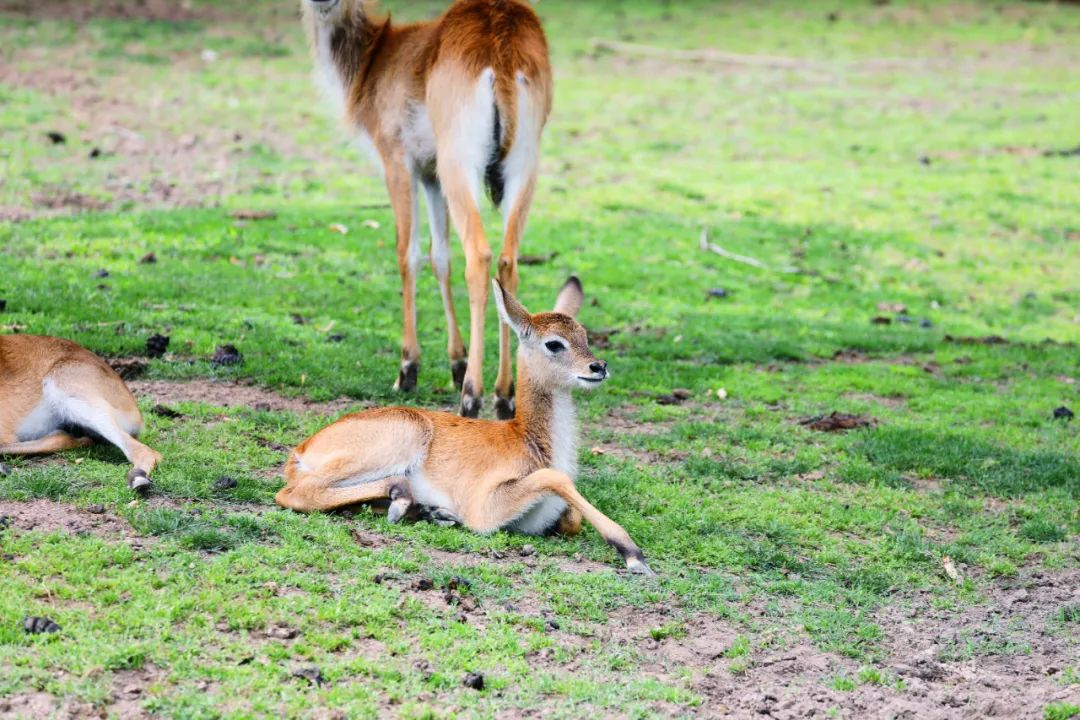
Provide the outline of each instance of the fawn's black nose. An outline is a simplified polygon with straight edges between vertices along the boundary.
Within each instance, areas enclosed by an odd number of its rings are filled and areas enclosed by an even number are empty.
[[[597,361],[590,364],[589,369],[595,374],[602,374],[606,376],[606,370],[607,364],[603,361]]]

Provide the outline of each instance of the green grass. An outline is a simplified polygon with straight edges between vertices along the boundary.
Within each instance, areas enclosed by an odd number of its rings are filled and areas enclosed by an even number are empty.
[[[578,273],[589,297],[582,321],[609,334],[610,384],[581,399],[581,492],[634,536],[661,577],[646,583],[619,573],[615,556],[591,528],[576,538],[481,537],[425,524],[390,526],[376,513],[301,517],[273,507],[282,452],[324,424],[326,417],[182,402],[175,420],[149,414],[145,440],[164,455],[151,501],[130,507],[122,456],[112,448],[88,447],[47,461],[16,459],[0,484],[0,499],[106,505],[145,538],[141,549],[95,537],[6,531],[0,568],[0,696],[32,689],[102,704],[125,671],[156,678],[138,702],[165,717],[295,715],[326,704],[354,716],[492,715],[519,708],[551,715],[693,713],[704,700],[690,668],[655,674],[638,642],[685,641],[695,621],[731,623],[739,634],[719,663],[739,676],[774,646],[805,641],[849,664],[819,681],[841,691],[867,684],[895,687],[880,609],[915,595],[944,607],[981,602],[991,585],[1034,571],[1053,573],[1078,567],[1080,425],[1051,418],[1056,406],[1079,406],[1080,159],[1042,154],[1075,146],[1080,103],[1080,13],[1057,3],[1013,5],[826,3],[575,3],[553,0],[537,5],[549,32],[556,71],[556,107],[544,138],[543,171],[522,251],[555,259],[522,269],[522,300],[534,311],[548,306],[565,275]],[[0,327],[70,337],[107,356],[140,355],[151,333],[171,335],[170,354],[149,363],[149,378],[250,380],[289,396],[453,406],[437,283],[426,273],[419,280],[420,389],[405,399],[392,393],[400,333],[392,218],[380,180],[319,109],[291,4],[222,5],[223,18],[169,23],[119,19],[33,21],[0,14],[0,57],[27,81],[0,84],[0,209],[33,210],[42,196],[77,194],[105,206],[100,212],[42,214],[0,225]],[[635,59],[590,51],[590,36],[670,47],[806,57],[816,66],[792,71]],[[154,148],[149,159],[64,92],[50,92],[49,68],[62,63],[94,72],[97,92],[119,100],[110,117]],[[1032,652],[1008,627],[957,635],[943,660]],[[814,433],[798,421],[835,410],[873,417],[873,427],[845,434]],[[440,589],[454,574],[465,578],[486,619],[461,623]],[[609,639],[609,616],[624,610],[667,613],[626,644]],[[698,249],[703,231],[711,242],[793,274],[750,267]],[[64,631],[29,637],[19,628],[25,614],[48,614]],[[242,365],[217,369],[208,358],[227,341],[244,353]],[[442,2],[390,3],[402,19],[430,15]],[[578,553],[612,570],[571,573],[557,563]],[[289,675],[298,666],[318,665],[328,683],[317,688]],[[485,380],[494,383],[495,311],[489,311]],[[659,406],[652,397],[679,387],[694,393],[684,406]],[[236,221],[228,214],[236,208],[274,209],[272,220]],[[464,318],[463,257],[454,248],[455,297]],[[1075,638],[1076,607],[1062,606],[1056,631]],[[485,560],[530,544],[536,563]],[[422,575],[437,585],[428,604],[408,588]],[[944,555],[963,569],[959,587],[941,572]],[[461,687],[463,675],[485,672],[485,692]],[[1046,718],[1073,717],[1073,705],[1048,705]],[[281,623],[299,631],[291,641],[266,634]],[[162,201],[159,184],[176,181],[180,198]],[[861,65],[868,58],[904,59],[894,67]],[[222,474],[237,479],[236,489],[213,489]],[[384,545],[357,544],[365,532],[386,538]],[[46,131],[64,131],[67,144],[49,145]],[[1006,344],[970,342],[994,334]]]
[[[1047,705],[1044,709],[1044,716],[1045,720],[1067,720],[1080,715],[1080,705],[1066,702],[1054,703]]]

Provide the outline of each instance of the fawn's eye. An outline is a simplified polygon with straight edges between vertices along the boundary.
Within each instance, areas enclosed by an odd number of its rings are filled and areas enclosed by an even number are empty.
[[[546,341],[545,346],[550,352],[554,353],[558,353],[566,349],[566,346],[560,341],[556,340]]]

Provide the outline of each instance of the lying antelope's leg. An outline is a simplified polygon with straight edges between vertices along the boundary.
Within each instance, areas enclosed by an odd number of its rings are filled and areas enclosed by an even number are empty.
[[[578,491],[570,477],[564,473],[551,469],[541,469],[523,478],[508,481],[497,487],[478,510],[465,518],[467,526],[479,532],[489,532],[503,527],[520,517],[546,496],[553,494],[563,499],[570,508],[577,511],[594,526],[604,539],[619,552],[631,572],[648,575],[656,574],[648,567],[641,551],[624,529],[590,504]]]
[[[111,401],[104,398],[97,387],[86,385],[86,378],[74,370],[69,370],[63,367],[52,374],[46,384],[46,392],[54,406],[61,408],[61,414],[71,424],[92,431],[120,449],[133,466],[127,476],[129,488],[142,493],[150,486],[149,475],[162,459],[160,454],[136,439],[143,426],[142,416],[126,388],[123,395],[117,392]],[[115,405],[119,401],[122,407]]]
[[[0,447],[0,455],[21,455],[44,454],[93,445],[93,439],[86,437],[76,437],[64,432],[58,432],[42,438],[30,441],[18,442]]]
[[[409,169],[399,162],[384,159],[385,178],[395,216],[397,257],[402,287],[402,305],[403,321],[401,359],[399,375],[394,385],[395,389],[403,391],[415,390],[419,368],[420,351],[416,331],[416,275],[422,260],[419,244],[419,229],[417,221],[417,200],[415,179]]]
[[[461,389],[467,365],[465,350],[453,302],[451,285],[449,235],[448,231],[448,209],[437,179],[423,180],[431,234],[431,248],[430,257],[432,269],[438,280],[447,324],[448,342],[448,352],[452,377],[455,388]]]

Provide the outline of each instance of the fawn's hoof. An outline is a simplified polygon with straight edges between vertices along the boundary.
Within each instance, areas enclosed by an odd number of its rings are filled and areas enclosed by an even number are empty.
[[[467,360],[458,360],[451,363],[451,372],[454,386],[459,392],[462,388],[467,366]]]
[[[495,409],[496,417],[500,420],[509,420],[514,418],[515,414],[515,402],[513,397],[506,398],[496,397]]]
[[[395,524],[401,522],[407,515],[411,507],[412,503],[411,499],[406,497],[401,497],[391,502],[387,514],[388,521]]]
[[[655,577],[656,573],[641,559],[631,557],[626,560],[627,568],[630,573],[650,577]]]
[[[149,491],[151,483],[147,475],[146,471],[140,468],[134,468],[129,472],[127,477],[129,488],[138,494],[142,495]]]
[[[403,392],[411,392],[416,389],[419,366],[419,362],[411,362],[402,364],[398,378],[394,385],[394,389]]]

